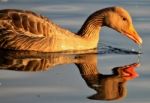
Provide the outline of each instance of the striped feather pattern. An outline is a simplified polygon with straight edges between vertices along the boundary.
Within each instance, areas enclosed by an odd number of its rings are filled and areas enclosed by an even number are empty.
[[[43,16],[42,16],[30,11],[21,10],[11,9],[3,9],[5,10],[0,10],[0,28],[6,29],[8,30],[12,30],[14,32],[23,33],[24,35],[33,36],[44,36],[48,37],[46,36],[58,35],[60,33],[64,33],[64,34],[68,32],[69,33],[71,34],[72,33],[68,31],[61,28],[57,25],[55,24],[47,18]]]

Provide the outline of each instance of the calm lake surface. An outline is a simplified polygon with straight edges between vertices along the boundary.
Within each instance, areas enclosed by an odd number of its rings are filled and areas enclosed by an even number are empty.
[[[0,5],[0,9],[9,8],[13,8],[31,10],[46,16],[56,23],[63,27],[68,29],[74,32],[78,31],[83,23],[89,15],[95,11],[105,7],[112,6],[119,6],[123,7],[128,10],[133,18],[133,22],[137,31],[143,39],[143,48],[142,50],[143,54],[137,55],[126,53],[119,53],[121,52],[113,53],[106,53],[79,55],[71,55],[67,56],[66,54],[57,55],[59,54],[47,54],[43,56],[43,54],[29,53],[25,53],[25,55],[19,52],[17,53],[5,53],[8,51],[1,51],[0,63],[0,68],[3,69],[9,68],[11,70],[0,70],[0,103],[104,103],[108,102],[117,103],[149,103],[150,99],[150,58],[150,46],[150,35],[149,37],[150,29],[150,1],[146,0],[138,0],[134,1],[128,0],[77,0],[73,1],[69,0],[63,0],[59,1],[55,0],[8,0],[1,0]],[[121,48],[124,50],[131,50],[134,48],[137,52],[138,48],[133,42],[110,28],[104,27],[101,32],[101,43],[114,47]],[[85,70],[90,73],[87,77],[83,75]],[[3,54],[8,55],[5,59]],[[24,69],[21,69],[23,64],[24,65]],[[37,57],[37,55],[41,55],[41,57]],[[49,69],[45,70],[46,66]],[[98,72],[98,75],[93,74]],[[131,75],[128,78],[128,73]],[[16,64],[13,66],[10,64]],[[114,71],[112,74],[112,68]],[[132,73],[127,72],[128,70]],[[33,72],[36,70],[38,72]],[[134,70],[135,67],[136,73]],[[62,64],[64,65],[57,65]],[[20,71],[13,71],[18,70]]]

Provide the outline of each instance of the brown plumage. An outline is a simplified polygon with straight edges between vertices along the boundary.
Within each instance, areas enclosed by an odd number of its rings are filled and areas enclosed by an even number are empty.
[[[21,10],[9,9],[0,10],[0,48],[3,48],[17,50],[29,50],[45,52],[53,52],[76,50],[83,50],[96,48],[99,40],[99,33],[102,26],[107,26],[112,28],[119,32],[123,33],[138,44],[142,44],[142,39],[139,37],[132,24],[132,21],[128,13],[123,8],[117,7],[110,7],[97,11],[91,15],[90,15],[81,28],[76,34],[69,31],[63,28],[62,28],[55,24],[47,18],[30,11]]]

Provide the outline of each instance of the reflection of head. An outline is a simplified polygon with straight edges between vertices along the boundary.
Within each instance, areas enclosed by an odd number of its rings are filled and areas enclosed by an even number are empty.
[[[83,64],[78,65],[78,67],[82,67],[82,68],[79,68],[83,78],[86,82],[89,87],[95,90],[96,90],[97,93],[87,98],[90,98],[88,99],[101,100],[114,100],[119,99],[125,97],[127,93],[126,85],[127,80],[130,80],[138,76],[137,75],[137,74],[133,69],[139,65],[137,63],[133,63],[135,64],[132,64],[120,67],[117,67],[112,70],[113,72],[113,74],[107,75],[99,74],[97,70],[97,68],[90,68],[88,67],[95,67],[93,66],[84,66],[84,69],[83,66]],[[92,74],[93,73],[95,74]],[[86,75],[87,74],[89,75]]]

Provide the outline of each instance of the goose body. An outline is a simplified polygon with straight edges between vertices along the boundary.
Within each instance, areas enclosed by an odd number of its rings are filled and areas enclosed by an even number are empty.
[[[70,31],[60,27],[47,18],[30,11],[12,9],[8,9],[0,10],[0,48],[10,49],[17,50],[30,50],[44,52],[57,52],[69,50],[84,50],[96,48],[99,40],[99,33],[102,26],[107,26],[112,28],[119,32],[123,33],[138,44],[142,44],[142,40],[139,36],[135,30],[133,26],[132,21],[127,11],[120,7],[111,7],[100,10],[99,10],[90,15],[81,28],[77,33],[70,32]],[[121,23],[122,17],[126,19],[127,19],[127,23]],[[121,19],[119,22],[118,18]],[[119,23],[114,23],[117,21]]]

